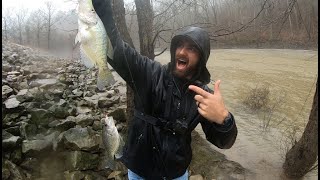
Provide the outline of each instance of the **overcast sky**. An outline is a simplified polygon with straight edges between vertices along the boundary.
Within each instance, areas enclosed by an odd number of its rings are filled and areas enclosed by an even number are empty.
[[[2,10],[6,9],[7,8],[12,7],[16,9],[18,9],[21,7],[28,9],[31,11],[36,10],[39,8],[43,8],[45,0],[2,0]],[[76,1],[74,0],[51,0],[49,1],[53,1],[53,2],[55,6],[58,10],[67,11],[76,7]]]

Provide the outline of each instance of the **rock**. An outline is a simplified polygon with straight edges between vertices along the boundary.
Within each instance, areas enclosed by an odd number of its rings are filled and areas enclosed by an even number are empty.
[[[74,97],[81,97],[83,95],[83,91],[78,90],[80,89],[76,89],[71,92],[76,96]]]
[[[53,141],[57,138],[60,133],[58,132],[54,132],[40,139],[30,140],[24,140],[22,144],[22,153],[26,154],[29,156],[39,155],[39,153],[47,153],[51,151],[52,151],[52,149]]]
[[[11,127],[7,128],[6,127],[6,131],[10,133],[15,136],[20,136],[21,135],[20,132],[20,126],[18,125],[14,126]]]
[[[17,76],[21,74],[21,72],[17,71],[13,71],[6,73],[9,75],[13,75]]]
[[[91,170],[87,170],[89,171],[75,171],[69,172],[71,171],[65,171],[65,176],[64,176],[66,180],[77,180],[81,178],[85,180],[107,180],[107,178],[103,176],[102,176],[98,173]]]
[[[10,179],[13,179],[22,180],[26,179],[26,177],[24,173],[23,174],[22,169],[15,164],[8,160],[4,160],[4,163],[3,168],[8,169],[10,172]]]
[[[56,104],[59,106],[66,106],[67,105],[67,101],[63,99],[60,99],[58,103]]]
[[[13,113],[6,113],[4,119],[3,117],[2,123],[5,123],[3,124],[10,122],[16,122],[16,120],[22,115],[19,113],[15,113],[11,112]]]
[[[9,179],[10,175],[10,170],[7,168],[2,166],[2,180],[5,180]]]
[[[122,180],[120,179],[122,179],[121,176],[122,172],[120,171],[114,171],[108,175],[108,179]]]
[[[113,117],[116,120],[121,122],[125,122],[127,121],[126,114],[126,106],[121,106],[117,108],[109,113],[108,115]]]
[[[55,120],[53,121],[48,124],[49,129],[50,128],[52,128],[57,126],[60,122],[59,120]]]
[[[9,97],[11,94],[12,96],[13,90],[13,89],[7,85],[3,85],[5,86],[2,86],[2,98]]]
[[[61,131],[65,131],[76,126],[76,124],[75,120],[65,119],[67,120],[64,120],[58,124],[56,125],[54,129]]]
[[[8,152],[12,151],[16,148],[21,146],[22,139],[18,136],[15,136],[10,133],[6,132],[8,131],[2,130],[2,150],[6,152]]]
[[[195,174],[200,174],[206,179],[239,179],[244,180],[246,171],[240,164],[232,161],[227,160],[224,155],[215,150],[210,147],[207,141],[200,136],[198,132],[194,131],[192,133],[192,143],[191,143],[193,158],[190,165],[190,170]],[[224,164],[228,164],[228,168],[224,167]],[[210,164],[210,166],[207,165]]]
[[[20,131],[21,136],[25,139],[29,140],[37,134],[37,126],[34,124],[30,124],[26,122],[21,122]]]
[[[189,180],[204,180],[204,178],[200,175],[193,175],[189,177]]]
[[[65,148],[65,149],[78,150],[89,151],[96,152],[98,151],[101,140],[100,134],[96,132],[95,132],[89,128],[71,128],[64,133],[62,138],[58,145],[60,145],[62,141]]]
[[[99,156],[96,154],[94,154],[82,151],[73,151],[68,153],[67,152],[66,161],[66,167],[67,165],[68,169],[75,170],[88,170],[97,168],[97,167],[99,163]]]
[[[91,108],[84,106],[80,106],[76,107],[77,114],[84,114],[89,113],[93,110]]]
[[[28,89],[23,89],[21,90],[20,90],[16,96],[16,99],[21,102],[27,101],[31,101],[32,100],[32,96],[30,96],[30,92],[28,95]]]
[[[35,108],[36,109],[32,109],[30,113],[31,113],[31,118],[29,123],[37,125],[41,125],[46,126],[53,120],[53,114],[49,111],[48,110]]]
[[[9,98],[11,99],[7,99],[4,103],[5,103],[5,107],[8,109],[12,109],[18,107],[20,105],[20,101],[19,101],[15,98]]]
[[[93,125],[92,126],[93,130],[98,131],[98,130],[102,130],[102,125],[100,121],[94,121]]]
[[[9,72],[13,70],[13,68],[10,64],[6,63],[3,63],[2,66],[2,71],[7,72]]]
[[[22,161],[22,153],[21,148],[17,149],[16,149],[12,151],[10,155],[10,159],[13,163],[18,164],[20,164]]]
[[[60,118],[63,119],[70,115],[68,111],[69,109],[69,107],[67,107],[56,105],[51,106],[48,110],[49,111],[54,115],[54,117]]]
[[[75,119],[77,124],[83,127],[90,126],[93,124],[94,119],[92,115],[93,114],[79,114]]]
[[[65,171],[64,174],[65,180],[77,180],[84,179],[84,178],[86,174],[84,172],[80,171],[75,171],[69,172],[71,171]]]
[[[20,165],[22,168],[30,171],[34,171],[32,172],[34,173],[38,171],[39,173],[39,166],[40,162],[38,158],[34,157],[28,157],[27,159],[26,157]]]
[[[83,105],[87,105],[94,108],[98,107],[98,98],[100,97],[93,96],[91,97],[84,97],[84,100],[86,100],[86,104]]]

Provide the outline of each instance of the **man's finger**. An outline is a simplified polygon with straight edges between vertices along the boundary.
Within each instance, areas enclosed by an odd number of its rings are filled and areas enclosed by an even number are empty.
[[[200,95],[204,97],[206,97],[211,93],[209,93],[201,88],[193,85],[190,85],[189,88],[191,90],[195,92],[195,93]]]
[[[198,102],[203,103],[204,97],[200,95],[195,95],[194,99]]]
[[[214,93],[220,93],[220,86],[219,88],[221,81],[222,80],[217,80],[214,85]]]

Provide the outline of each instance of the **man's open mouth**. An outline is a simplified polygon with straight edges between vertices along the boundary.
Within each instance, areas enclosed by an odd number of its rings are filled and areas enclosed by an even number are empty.
[[[180,58],[176,60],[176,68],[179,70],[183,70],[187,67],[188,61],[185,59]]]

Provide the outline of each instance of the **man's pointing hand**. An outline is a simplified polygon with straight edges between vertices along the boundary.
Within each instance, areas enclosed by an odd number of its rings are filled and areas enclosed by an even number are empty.
[[[219,86],[221,81],[220,80],[216,81],[216,82],[214,86],[214,93],[210,93],[196,86],[192,85],[189,86],[189,89],[195,92],[196,94],[194,98],[195,99],[198,106],[198,111],[203,117],[212,122],[219,123],[217,124],[222,124],[224,120],[228,115],[228,111],[225,106],[223,100],[220,90]]]

